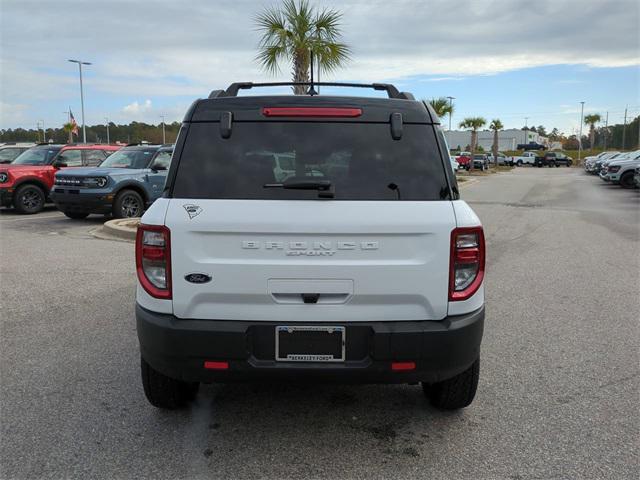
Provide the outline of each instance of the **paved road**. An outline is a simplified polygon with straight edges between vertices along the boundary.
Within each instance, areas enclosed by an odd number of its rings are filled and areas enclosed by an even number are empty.
[[[575,478],[639,478],[639,377],[640,193],[606,185],[576,169],[519,169],[464,186],[463,194],[483,219],[488,237],[487,319],[480,387],[475,403],[462,413],[441,413],[429,407],[417,386],[271,386],[227,385],[205,386],[191,410],[175,413],[161,412],[146,404],[139,380],[137,344],[133,319],[134,287],[133,248],[129,243],[93,239],[86,231],[101,221],[73,222],[50,210],[32,218],[0,213],[1,318],[0,345],[0,457],[2,478],[433,478],[506,479]]]

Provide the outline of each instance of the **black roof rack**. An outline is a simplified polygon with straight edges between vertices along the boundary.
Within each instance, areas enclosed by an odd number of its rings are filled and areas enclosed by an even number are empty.
[[[352,87],[357,88],[369,88],[381,91],[386,91],[389,98],[398,99],[414,100],[413,94],[406,92],[401,92],[392,84],[379,83],[365,84],[352,83],[330,82],[276,82],[264,83],[239,82],[231,84],[226,90],[215,90],[210,93],[208,99],[223,97],[236,97],[240,89],[251,89],[257,87],[297,86],[308,86],[310,87],[317,86]],[[312,91],[308,94],[313,95]]]

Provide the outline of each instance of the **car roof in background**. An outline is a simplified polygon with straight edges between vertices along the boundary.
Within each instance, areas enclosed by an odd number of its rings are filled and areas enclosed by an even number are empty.
[[[63,146],[64,150],[73,149],[86,149],[93,150],[97,149],[106,150],[118,150],[123,147],[118,145],[104,144],[70,144]]]

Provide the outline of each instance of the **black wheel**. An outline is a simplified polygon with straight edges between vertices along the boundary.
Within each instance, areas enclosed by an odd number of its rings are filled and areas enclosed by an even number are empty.
[[[63,212],[68,218],[78,220],[84,219],[89,215],[88,213],[74,212]]]
[[[520,167],[524,166],[523,165],[523,164],[522,160],[518,160],[517,162],[517,166]]]
[[[549,168],[555,167],[556,166],[555,162],[549,162],[548,167],[549,165]]]
[[[561,166],[559,164],[555,164],[555,167],[558,168]]]
[[[125,218],[138,217],[142,216],[144,209],[144,201],[140,194],[133,190],[122,190],[117,196],[114,203],[113,212],[113,216],[116,218]]]
[[[44,208],[45,198],[45,193],[39,186],[30,184],[28,185],[23,185],[16,190],[14,199],[13,201],[15,209],[22,214],[34,214],[39,212]]]
[[[152,368],[145,360],[141,358],[141,373],[143,386],[146,398],[153,406],[163,409],[176,409],[184,406],[196,397],[199,387],[199,382],[186,382],[174,379],[166,376]]]
[[[627,189],[634,188],[634,181],[633,177],[634,175],[632,171],[630,171],[623,174],[620,179],[620,186],[623,188]]]
[[[447,410],[453,410],[463,408],[469,406],[472,402],[475,396],[477,390],[479,375],[480,359],[478,358],[467,370],[450,379],[432,384],[428,384],[422,383],[424,393],[436,408]]]

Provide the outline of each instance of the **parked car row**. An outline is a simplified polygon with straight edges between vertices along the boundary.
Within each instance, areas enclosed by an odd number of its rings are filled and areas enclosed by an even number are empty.
[[[507,156],[501,152],[497,153],[497,165],[521,166],[528,165],[540,167],[546,166],[551,167],[558,167],[563,166],[570,167],[573,163],[573,158],[561,152],[554,151],[545,153],[544,155],[539,155],[532,151],[525,151],[521,156]],[[491,164],[496,164],[493,153],[487,154],[474,154],[473,159],[475,169],[484,170]],[[461,167],[469,171],[471,162],[471,152],[460,152],[455,158]]]
[[[489,159],[488,155],[479,153],[473,155],[473,167],[474,169],[483,171],[489,167]],[[469,171],[471,167],[471,162],[472,160],[470,152],[461,152],[456,156],[454,158],[457,163],[458,163],[459,167]]]
[[[9,164],[0,165],[0,205],[17,211],[23,214],[33,214],[42,211],[46,203],[51,202],[69,218],[77,219],[84,218],[93,213],[112,215],[117,218],[141,216],[145,209],[161,195],[173,150],[173,145],[161,145],[139,144],[126,146],[98,144],[40,144],[24,151]]]
[[[619,185],[624,188],[640,188],[640,149],[632,152],[604,152],[596,156],[585,158],[584,168],[586,172],[599,176],[603,181]]]

